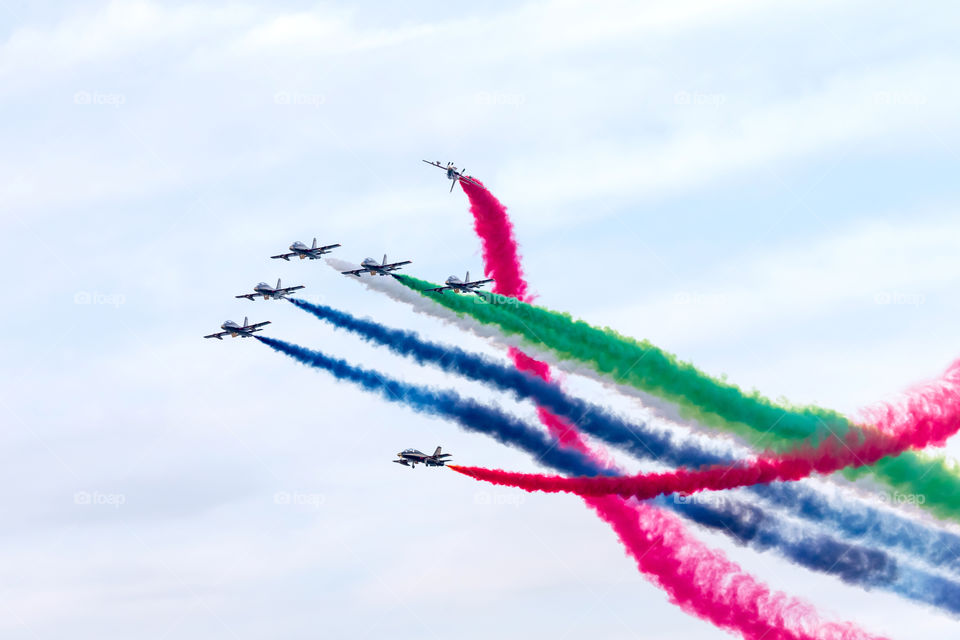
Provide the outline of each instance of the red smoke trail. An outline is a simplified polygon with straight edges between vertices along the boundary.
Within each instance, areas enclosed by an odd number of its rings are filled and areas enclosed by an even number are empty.
[[[516,473],[472,467],[452,467],[457,471],[476,479],[531,491],[575,493],[582,496],[600,496],[609,495],[647,499],[668,493],[692,493],[708,490],[724,490],[750,485],[785,480],[793,482],[815,473],[830,473],[844,468],[870,465],[885,457],[898,454],[907,449],[920,449],[943,442],[960,428],[960,361],[954,363],[937,383],[916,389],[901,406],[888,406],[884,412],[874,408],[875,415],[885,418],[877,430],[853,431],[847,439],[831,438],[815,448],[804,448],[785,455],[768,454],[748,464],[720,465],[698,470],[686,470],[621,477],[590,477],[570,478],[554,475]],[[911,425],[909,430],[901,428],[905,424]],[[896,432],[897,436],[886,435]]]
[[[528,301],[527,284],[524,280],[512,224],[503,205],[480,183],[474,184],[470,182],[460,181],[461,186],[469,199],[476,233],[481,240],[486,277],[496,279],[492,292]]]
[[[747,640],[863,640],[873,637],[849,623],[822,623],[812,607],[780,592],[773,592],[726,558],[722,552],[710,549],[691,536],[678,518],[643,503],[628,503],[618,497],[583,498],[616,532],[628,553],[633,556],[640,570],[667,593],[671,601],[687,612],[722,628],[738,632]],[[504,207],[483,185],[460,182],[470,201],[476,231],[482,242],[486,275],[497,279],[493,292],[526,300],[528,296],[512,226]],[[538,414],[549,431],[563,443],[589,453],[602,464],[602,457],[591,451],[574,428],[541,407]],[[513,349],[511,355],[517,367],[546,379],[550,378],[549,366]]]

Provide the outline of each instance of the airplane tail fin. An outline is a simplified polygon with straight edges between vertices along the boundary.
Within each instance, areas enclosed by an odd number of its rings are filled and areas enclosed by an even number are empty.
[[[312,247],[314,250],[317,248],[317,240],[316,236],[313,240]]]
[[[386,265],[387,263],[387,254],[384,254],[383,258],[382,265]]]
[[[435,457],[441,456],[442,450],[441,446],[438,446],[435,451],[433,455]]]
[[[465,275],[464,283],[470,282],[469,271],[467,271]]]
[[[281,287],[281,280],[282,279],[278,278],[278,283],[277,281],[276,289],[280,289]]]
[[[248,325],[248,317],[245,316],[244,319],[243,327],[247,327]]]

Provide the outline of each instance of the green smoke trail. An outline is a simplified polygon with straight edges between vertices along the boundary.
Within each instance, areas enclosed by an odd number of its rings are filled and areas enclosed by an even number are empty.
[[[747,392],[725,381],[713,378],[646,341],[639,341],[606,328],[594,327],[567,314],[551,311],[509,298],[483,292],[479,297],[425,292],[437,285],[408,276],[398,276],[401,283],[453,311],[517,336],[532,344],[548,348],[560,358],[585,364],[618,383],[627,384],[674,404],[682,418],[735,434],[758,448],[783,451],[794,447],[801,441],[815,445],[832,434],[856,441],[861,431],[841,414],[824,408],[773,402],[756,391]],[[851,480],[871,475],[892,489],[894,498],[922,506],[939,517],[960,520],[960,473],[954,463],[908,451],[896,457],[885,458],[873,466],[843,472]]]

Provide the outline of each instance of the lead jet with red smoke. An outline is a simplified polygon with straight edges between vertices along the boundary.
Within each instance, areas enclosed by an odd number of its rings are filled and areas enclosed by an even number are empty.
[[[312,248],[301,242],[297,241],[289,246],[289,253],[282,254],[271,256],[271,259],[281,259],[289,261],[291,257],[298,256],[301,260],[306,259],[315,260],[328,253],[333,249],[342,246],[339,244],[335,244],[317,247],[317,238],[313,238]]]
[[[446,171],[447,178],[452,181],[450,191],[452,192],[454,185],[459,181],[464,181],[476,185],[480,185],[477,181],[471,177],[466,175],[464,170],[462,171],[457,169],[452,162],[448,162],[447,165],[443,165],[438,161],[432,162],[423,159],[423,162],[442,169]]]
[[[487,279],[474,281],[470,281],[469,272],[466,272],[465,278],[461,281],[457,276],[452,275],[447,278],[444,286],[424,290],[427,291],[443,293],[446,290],[451,290],[457,293],[473,293],[482,297],[479,288],[485,284],[493,282],[493,279]]]
[[[281,281],[279,278],[275,288],[264,282],[261,282],[256,285],[253,293],[243,294],[234,297],[239,298],[245,298],[252,301],[257,297],[262,296],[264,300],[273,299],[282,299],[292,292],[304,288],[303,284],[285,288],[281,286]]]
[[[419,463],[429,467],[441,467],[446,465],[447,459],[453,454],[443,453],[439,445],[432,456],[415,449],[406,449],[397,454],[399,459],[392,462],[413,468]]]
[[[212,334],[204,336],[204,338],[214,338],[221,340],[227,335],[244,338],[252,337],[254,333],[262,331],[262,327],[271,324],[270,320],[252,324],[247,323],[249,318],[245,317],[242,327],[230,319],[226,321],[221,325],[222,332]]]
[[[361,268],[342,272],[341,273],[345,275],[354,275],[360,278],[360,274],[365,272],[371,275],[378,275],[383,276],[388,275],[393,271],[399,270],[400,267],[412,263],[412,261],[404,261],[393,263],[387,263],[387,254],[384,254],[382,263],[378,263],[374,258],[365,258],[361,263]]]

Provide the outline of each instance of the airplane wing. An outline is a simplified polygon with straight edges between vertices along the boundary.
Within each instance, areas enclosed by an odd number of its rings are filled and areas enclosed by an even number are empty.
[[[452,457],[452,454],[447,453],[443,453],[441,454],[433,457],[438,458]]]
[[[341,244],[333,244],[331,245],[324,246],[316,248],[316,252],[324,252],[341,246]]]
[[[467,176],[461,175],[459,180],[465,181],[473,185],[478,186],[479,186],[479,182],[471,177]]]
[[[362,273],[368,270],[364,268],[360,268],[362,269],[357,269],[348,271],[340,272],[344,275],[354,275],[358,277],[359,277],[361,273]]]
[[[485,280],[480,280],[468,282],[462,285],[468,287],[474,287],[495,281],[492,279],[483,279]]]
[[[235,296],[235,298],[245,298],[249,300],[253,301],[255,297],[260,294],[252,293],[250,294],[246,294]]]
[[[229,332],[223,331],[225,332],[221,332],[203,336],[205,339],[208,338],[215,338],[221,340],[222,340],[223,336],[228,335],[229,335]]]
[[[429,289],[425,289],[424,291],[429,292],[439,292],[441,293],[446,290],[451,289],[453,288],[449,286],[440,286],[442,287],[438,287]]]
[[[433,166],[444,169],[446,168],[438,162],[433,162],[425,160],[421,160],[424,162]]]
[[[401,266],[413,263],[411,261],[402,261],[385,265],[381,265],[381,268],[386,271],[392,271],[397,269]]]
[[[305,288],[305,285],[296,285],[298,286],[286,287],[275,291],[281,295],[285,295],[294,291]]]
[[[278,255],[270,256],[271,259],[283,259],[289,261],[289,258],[296,255],[297,254],[290,252],[292,253],[287,253]]]
[[[271,321],[265,321],[261,322],[247,325],[243,328],[251,331],[255,331],[260,330],[261,327],[271,324]]]

